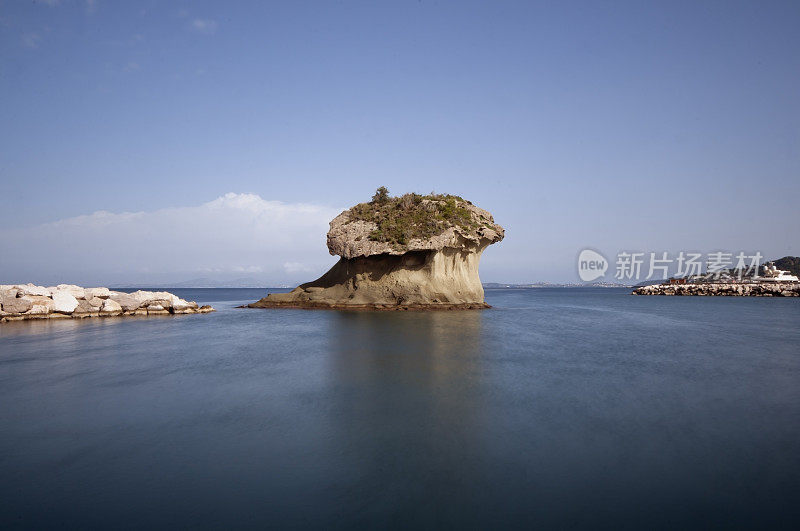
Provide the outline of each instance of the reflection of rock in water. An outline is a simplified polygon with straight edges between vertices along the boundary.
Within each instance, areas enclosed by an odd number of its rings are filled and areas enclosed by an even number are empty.
[[[356,481],[372,485],[381,500],[394,499],[393,504],[398,510],[436,503],[431,499],[419,499],[420,493],[464,491],[464,497],[469,495],[470,474],[476,469],[468,462],[479,460],[482,446],[478,436],[485,433],[480,375],[484,369],[481,358],[482,312],[376,313],[338,313],[331,321],[331,385],[337,387],[329,394],[336,402],[329,405],[331,443],[351,461]],[[411,480],[427,484],[427,488],[405,483]]]
[[[390,384],[401,379],[403,384],[424,385],[425,381],[462,385],[471,379],[477,367],[481,350],[481,328],[482,318],[479,312],[379,314],[363,312],[338,312],[333,320],[332,344],[338,349],[334,357],[335,371],[341,376],[354,376],[371,379],[379,378]]]

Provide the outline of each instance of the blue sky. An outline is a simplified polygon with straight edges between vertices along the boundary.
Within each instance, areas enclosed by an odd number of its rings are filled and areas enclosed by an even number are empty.
[[[438,191],[459,194],[488,209],[507,230],[507,239],[486,251],[480,272],[484,282],[575,281],[575,257],[585,246],[613,255],[620,250],[663,251],[759,251],[772,258],[800,252],[797,240],[800,151],[800,2],[777,2],[89,2],[0,1],[0,178],[2,182],[0,282],[168,282],[203,276],[255,276],[273,284],[309,279],[333,263],[323,240],[330,214],[368,198],[377,186],[386,185],[393,193]],[[145,257],[129,252],[140,245]],[[205,223],[184,223],[203,216]]]

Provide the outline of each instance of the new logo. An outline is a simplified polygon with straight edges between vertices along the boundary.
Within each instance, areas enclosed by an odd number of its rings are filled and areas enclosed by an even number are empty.
[[[589,282],[597,279],[603,276],[608,268],[608,262],[604,256],[593,250],[589,249],[585,249],[580,252],[578,259],[578,273],[580,278],[585,282]]]

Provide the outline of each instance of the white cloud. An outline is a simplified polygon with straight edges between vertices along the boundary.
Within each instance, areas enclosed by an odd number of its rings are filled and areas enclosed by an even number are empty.
[[[287,262],[283,264],[284,270],[288,273],[307,272],[312,271],[314,268],[306,264],[299,262]]]
[[[213,20],[209,19],[193,19],[191,22],[192,29],[200,33],[207,34],[212,34],[216,32],[217,26],[217,22]]]
[[[232,271],[243,273],[260,273],[264,272],[264,268],[262,266],[252,265],[247,266],[234,266]]]
[[[96,9],[97,5],[97,0],[85,0],[84,5],[85,3],[85,8],[87,13],[91,14]],[[38,4],[39,3],[52,7],[59,6],[62,2],[62,0],[38,0]]]
[[[328,254],[325,237],[329,221],[343,210],[319,205],[265,200],[258,195],[229,193],[212,201],[197,206],[168,208],[149,211],[112,213],[104,210],[22,229],[0,229],[0,269],[3,273],[0,283],[28,281],[43,283],[68,280],[77,283],[102,284],[130,281],[139,282],[157,282],[180,281],[212,273],[218,278],[252,276],[275,282],[311,280],[314,275],[323,273],[336,259]]]
[[[39,34],[35,33],[27,33],[22,36],[22,41],[23,45],[29,48],[34,49],[38,48],[41,38]]]

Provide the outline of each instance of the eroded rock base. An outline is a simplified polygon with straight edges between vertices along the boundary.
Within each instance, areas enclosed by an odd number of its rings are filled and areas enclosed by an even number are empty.
[[[361,305],[347,304],[330,304],[315,302],[284,302],[270,301],[266,297],[258,301],[242,307],[253,308],[279,308],[312,309],[382,311],[426,311],[435,310],[440,311],[488,309],[492,307],[486,303],[438,304],[365,304]]]
[[[481,253],[485,245],[479,247],[447,248],[441,250],[411,251],[399,256],[387,254],[347,259],[343,257],[324,275],[315,281],[300,285],[289,293],[272,294],[247,306],[253,308],[297,308],[320,309],[387,310],[461,310],[484,309],[490,307],[484,301],[484,291],[478,276],[478,267]]]

